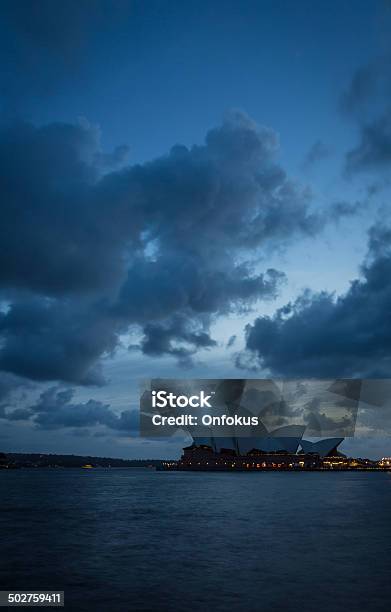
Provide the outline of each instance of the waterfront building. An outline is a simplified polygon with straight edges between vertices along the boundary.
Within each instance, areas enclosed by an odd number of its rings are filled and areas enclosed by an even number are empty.
[[[193,436],[193,441],[191,445],[183,449],[183,454],[180,460],[176,465],[176,469],[203,470],[222,470],[237,469],[241,470],[278,469],[329,469],[349,467],[348,459],[337,450],[344,438],[332,438],[313,442],[302,439],[305,426],[292,425],[279,428],[261,437],[220,437],[216,436],[204,437]]]

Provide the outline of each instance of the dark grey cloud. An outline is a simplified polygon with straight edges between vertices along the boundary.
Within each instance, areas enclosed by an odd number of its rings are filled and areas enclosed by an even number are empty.
[[[16,398],[21,399],[25,398],[26,394],[33,386],[28,380],[5,372],[0,372],[0,415],[3,414],[6,408],[12,405]]]
[[[246,328],[246,340],[247,352],[238,358],[238,365],[247,366],[250,360],[254,366],[269,369],[273,374],[290,377],[388,377],[391,373],[391,284],[391,230],[384,227],[375,226],[370,230],[368,255],[362,266],[362,276],[352,282],[349,290],[339,298],[327,292],[315,293],[305,292],[294,301],[277,310],[272,317],[259,317]]]
[[[0,369],[36,380],[61,380],[80,383],[100,383],[99,358],[114,352],[120,335],[136,325],[143,336],[139,348],[148,355],[170,354],[185,364],[197,350],[215,345],[209,334],[210,323],[218,316],[247,309],[259,299],[274,299],[285,276],[275,269],[259,270],[260,257],[304,235],[315,235],[326,222],[347,213],[331,205],[328,211],[312,212],[310,192],[290,179],[276,160],[278,142],[274,131],[256,126],[247,116],[235,111],[218,127],[207,132],[205,144],[188,148],[177,145],[166,155],[145,164],[123,167],[125,148],[105,155],[99,146],[99,131],[85,122],[76,125],[53,124],[38,128],[28,123],[17,123],[0,130],[0,181],[2,192],[2,222],[0,226],[0,290],[4,305],[0,315]]]
[[[1,371],[0,376],[0,406],[5,406],[3,405],[7,403],[10,393],[16,388],[17,384],[16,377],[11,376]]]
[[[352,172],[378,170],[378,171],[389,170],[391,163],[391,106],[381,116],[377,117],[368,123],[362,125],[360,133],[360,140],[356,147],[347,153],[346,160],[346,171],[351,174]]]
[[[109,210],[93,200],[95,185],[100,176],[95,161],[96,155],[100,153],[97,130],[87,125],[53,124],[40,128],[24,123],[18,123],[0,130],[0,182],[2,197],[2,219],[0,236],[3,247],[0,254],[0,286],[14,289],[19,288],[46,295],[62,295],[73,292],[86,293],[94,291],[100,286],[105,289],[117,281],[120,273],[123,242],[117,247],[115,242],[120,236],[111,234],[105,226]]]
[[[391,89],[391,55],[389,54],[375,59],[367,65],[359,68],[353,76],[348,88],[344,93],[341,100],[341,106],[346,115],[357,123],[359,134],[358,142],[346,155],[346,163],[345,170],[348,175],[358,172],[383,172],[389,169],[391,161],[391,107],[390,103]]]
[[[0,333],[2,340],[2,347],[0,351],[0,368],[4,371],[12,373],[34,380],[54,380],[58,379],[87,384],[99,384],[103,381],[97,361],[100,356],[114,350],[118,340],[119,323],[108,315],[104,305],[86,302],[81,299],[64,299],[46,298],[34,296],[16,300],[12,303],[7,312],[0,315]]]
[[[134,410],[125,410],[117,414],[111,409],[110,405],[91,399],[83,403],[77,403],[73,401],[74,389],[68,388],[64,389],[54,386],[41,393],[36,403],[28,407],[4,411],[0,418],[15,421],[23,420],[29,421],[36,427],[40,429],[49,429],[72,428],[82,430],[99,426],[103,426],[113,432],[128,434],[139,430],[138,411]]]
[[[3,413],[0,418],[6,418],[7,420],[14,421],[18,421],[27,420],[30,418],[31,414],[30,410],[26,408],[17,408],[17,409],[9,411]]]
[[[197,349],[214,347],[216,343],[202,326],[202,321],[193,322],[191,317],[187,318],[179,315],[170,318],[167,322],[162,324],[152,323],[147,323],[143,329],[143,336],[141,344],[141,348],[144,354],[152,356],[160,356],[166,354],[172,355],[177,358],[180,364],[184,366],[192,366],[191,356]]]

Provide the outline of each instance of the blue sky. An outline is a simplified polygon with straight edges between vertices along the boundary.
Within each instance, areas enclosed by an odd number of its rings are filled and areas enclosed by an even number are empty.
[[[336,150],[347,145],[354,136],[337,111],[338,98],[356,69],[383,51],[382,31],[386,12],[383,3],[356,2],[353,9],[351,2],[299,2],[295,3],[262,1],[258,2],[197,2],[106,3],[106,17],[98,20],[99,32],[87,23],[79,36],[86,39],[79,43],[79,51],[73,51],[71,27],[69,33],[72,61],[69,73],[62,74],[57,86],[50,85],[50,102],[43,100],[39,93],[29,103],[30,116],[39,122],[64,120],[73,121],[80,115],[101,126],[103,146],[111,149],[123,141],[130,146],[132,161],[145,161],[165,153],[177,142],[189,145],[202,142],[206,131],[220,122],[224,112],[232,108],[242,108],[259,123],[271,126],[282,136],[282,156],[294,171],[316,138],[323,140],[332,134],[332,145]],[[127,18],[120,20],[121,9]],[[110,26],[104,31],[107,20]]]
[[[4,251],[0,266],[2,312],[0,446],[6,450],[76,452],[146,457],[177,456],[182,442],[151,442],[127,437],[137,403],[137,379],[156,376],[233,377],[292,375],[387,377],[390,371],[388,307],[389,222],[389,171],[391,164],[390,4],[384,1],[330,2],[223,1],[193,2],[106,2],[34,3],[4,2],[2,36],[1,147],[4,233]],[[372,454],[391,454],[389,440],[371,441]],[[323,324],[338,341],[333,345],[321,335]],[[67,422],[63,409],[71,415],[78,410],[86,418]],[[356,441],[351,451],[365,453],[365,441]],[[290,358],[298,364],[295,372],[286,365]],[[290,303],[288,321],[280,313]],[[275,339],[269,347],[266,332]]]

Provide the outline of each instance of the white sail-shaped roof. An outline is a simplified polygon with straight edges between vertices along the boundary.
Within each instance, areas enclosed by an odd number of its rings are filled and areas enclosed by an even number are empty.
[[[299,425],[289,425],[287,426],[283,426],[274,430],[270,433],[270,437],[278,439],[277,445],[287,452],[292,453],[296,453],[298,449],[300,443],[305,430],[305,426]]]
[[[330,455],[332,451],[336,451],[338,446],[345,438],[327,438],[329,439],[324,439],[317,442],[313,442],[302,440],[300,444],[301,444],[302,450],[306,453],[316,453],[323,457]]]

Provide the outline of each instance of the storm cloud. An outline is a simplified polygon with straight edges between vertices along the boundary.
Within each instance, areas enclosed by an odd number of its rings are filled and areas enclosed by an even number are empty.
[[[34,405],[12,410],[3,411],[1,418],[11,421],[29,421],[38,429],[59,429],[64,427],[77,429],[82,428],[90,428],[102,426],[107,429],[124,435],[138,431],[138,412],[134,410],[125,410],[119,413],[114,412],[109,405],[92,399],[85,402],[73,402],[74,389],[53,386],[42,392]]]
[[[258,270],[261,257],[301,236],[315,235],[326,221],[347,213],[333,206],[327,211],[313,212],[309,190],[290,179],[277,161],[278,139],[272,130],[259,127],[241,112],[232,112],[220,127],[208,131],[204,144],[188,148],[176,145],[168,154],[142,165],[123,166],[125,149],[115,150],[112,155],[102,154],[98,130],[85,122],[74,125],[60,123],[39,127],[19,122],[0,131],[0,180],[3,200],[0,233],[0,283],[3,306],[0,316],[0,369],[35,380],[60,380],[79,383],[102,383],[99,358],[113,353],[122,334],[136,326],[142,336],[138,348],[148,355],[172,355],[185,364],[197,350],[215,345],[209,333],[210,324],[218,316],[247,309],[259,299],[274,299],[285,276],[275,269]]]
[[[326,292],[315,293],[305,292],[294,301],[277,310],[272,317],[259,317],[246,328],[246,353],[238,357],[238,365],[246,366],[250,362],[260,368],[264,368],[276,375],[296,377],[350,377],[385,378],[391,376],[391,229],[376,225],[370,229],[368,255],[361,268],[361,278],[354,280],[346,293],[338,297]]]

